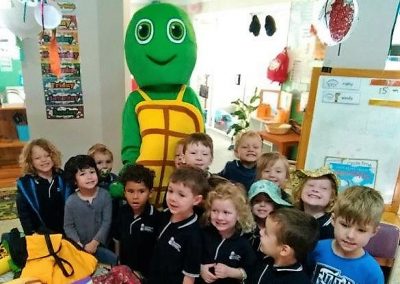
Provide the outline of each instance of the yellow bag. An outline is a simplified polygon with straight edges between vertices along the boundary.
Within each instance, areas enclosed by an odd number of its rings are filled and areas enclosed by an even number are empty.
[[[96,268],[97,260],[94,256],[86,252],[77,245],[66,239],[63,239],[61,234],[54,234],[52,235],[38,235],[26,236],[26,240],[28,256],[25,266],[21,274],[21,278],[30,277],[34,277],[39,279],[44,283],[55,283],[59,284],[68,283],[87,277],[93,274]]]

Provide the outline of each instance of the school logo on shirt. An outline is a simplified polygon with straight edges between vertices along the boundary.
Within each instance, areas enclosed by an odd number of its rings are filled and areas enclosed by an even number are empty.
[[[231,260],[235,260],[240,261],[241,257],[241,256],[237,254],[233,251],[231,251],[229,258]]]
[[[140,231],[148,232],[152,233],[154,230],[154,228],[150,226],[146,226],[146,225],[142,223],[140,229]]]
[[[343,275],[341,275],[341,271],[325,264],[317,263],[316,267],[313,274],[312,283],[319,284],[355,284],[355,282],[347,277]]]
[[[175,241],[173,237],[172,236],[168,242],[168,244],[175,248],[179,253],[181,250],[181,245],[176,242]]]

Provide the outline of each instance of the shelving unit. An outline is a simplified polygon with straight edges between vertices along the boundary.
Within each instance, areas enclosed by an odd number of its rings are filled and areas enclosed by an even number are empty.
[[[18,159],[21,151],[25,143],[18,140],[18,136],[15,124],[13,117],[16,113],[20,113],[26,117],[26,109],[24,105],[20,104],[16,104],[14,105],[4,105],[0,107],[0,187],[8,187],[15,186],[16,179],[20,176],[21,170],[18,163]]]

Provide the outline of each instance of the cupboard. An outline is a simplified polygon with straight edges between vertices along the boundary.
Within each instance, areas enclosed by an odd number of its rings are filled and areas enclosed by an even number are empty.
[[[19,155],[25,143],[19,140],[15,122],[14,121],[14,117],[17,113],[26,118],[26,110],[24,105],[20,104],[16,104],[14,105],[6,105],[0,106],[0,187],[8,187],[15,186],[16,180],[21,175],[21,170],[18,163]]]

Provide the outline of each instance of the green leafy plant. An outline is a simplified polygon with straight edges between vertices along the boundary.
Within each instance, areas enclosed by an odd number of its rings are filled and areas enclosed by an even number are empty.
[[[250,114],[255,110],[256,110],[259,104],[260,97],[256,87],[254,94],[250,99],[249,103],[244,102],[241,98],[231,102],[235,106],[235,110],[233,112],[229,113],[235,118],[236,122],[234,123],[228,128],[227,133],[228,134],[232,133],[231,141],[232,145],[230,145],[229,149],[233,149],[233,141],[234,137],[240,133],[247,130],[250,125]]]

